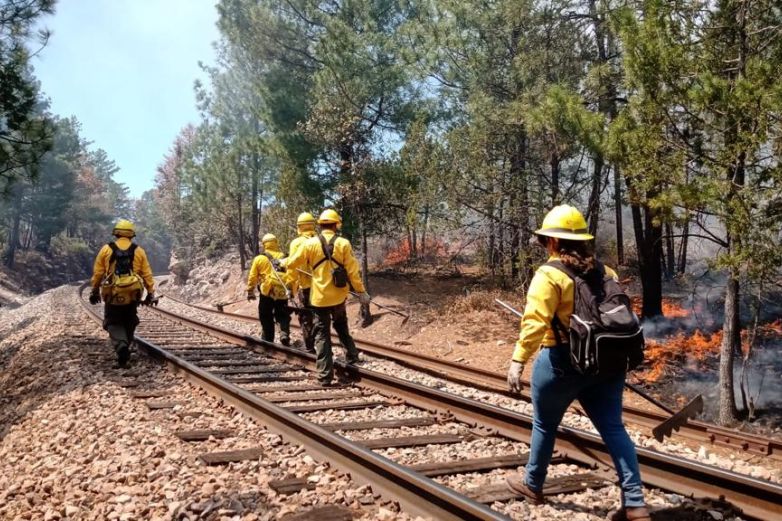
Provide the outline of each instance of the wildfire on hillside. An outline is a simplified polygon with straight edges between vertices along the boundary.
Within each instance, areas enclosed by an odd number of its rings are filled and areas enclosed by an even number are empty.
[[[662,308],[664,317],[669,318],[684,318],[690,316],[690,310],[684,308],[674,300],[669,298],[662,298]],[[642,312],[642,298],[638,296],[631,297],[633,311],[640,316]]]
[[[655,382],[661,378],[669,367],[673,367],[689,360],[699,363],[704,361],[710,356],[718,353],[722,340],[722,331],[718,331],[711,335],[705,334],[698,329],[691,333],[679,332],[663,339],[647,340],[645,354],[647,367],[639,376],[647,382]]]
[[[666,374],[685,364],[695,364],[696,369],[702,367],[704,363],[719,355],[724,332],[720,329],[710,334],[696,329],[692,331],[679,331],[663,338],[655,339],[647,339],[645,352],[646,368],[637,375],[646,382],[656,382]],[[763,324],[758,327],[758,335],[756,341],[764,342],[782,339],[782,317],[770,323]],[[749,330],[745,329],[741,331],[741,347],[744,354],[748,353],[750,337]],[[687,312],[671,301],[670,306],[673,313]]]
[[[394,248],[388,251],[383,261],[383,265],[390,266],[407,262],[413,257],[411,245],[408,239],[406,238]],[[425,244],[418,244],[419,253],[424,252],[429,257],[444,257],[448,255],[448,246],[442,241],[435,239],[427,238]]]

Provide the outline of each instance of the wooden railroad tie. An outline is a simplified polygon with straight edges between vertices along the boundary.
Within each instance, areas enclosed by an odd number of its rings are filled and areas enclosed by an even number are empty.
[[[215,360],[207,357],[199,360],[186,359],[189,361],[194,361],[203,366],[210,367],[226,368],[243,367],[253,367],[268,366],[270,362],[263,360]]]
[[[522,466],[526,464],[528,460],[528,454],[517,455],[497,456],[465,460],[429,463],[416,465],[411,468],[415,471],[420,473],[428,477],[435,477],[447,475],[480,472],[484,472],[502,468],[513,468]],[[551,462],[561,460],[561,457],[554,457]]]
[[[290,514],[283,517],[281,521],[350,521],[354,518],[351,510],[345,507],[336,505],[328,505],[321,507],[317,507],[305,512]]]
[[[269,481],[269,487],[279,494],[286,495],[291,495],[305,489],[312,490],[315,488],[316,484],[309,481],[307,477],[294,477],[290,478]]]
[[[250,375],[258,373],[278,373],[301,370],[301,368],[288,365],[280,365],[270,366],[259,365],[256,367],[251,369],[247,368],[240,368],[232,369],[228,368],[224,369],[216,369],[209,371],[212,373],[218,375]]]
[[[306,380],[309,377],[303,376],[284,376],[262,375],[255,376],[242,376],[234,377],[230,376],[225,379],[228,381],[236,384],[241,383],[252,383],[275,382],[289,382]]]
[[[291,393],[284,395],[271,396],[261,398],[272,403],[307,401],[314,401],[331,400],[349,398],[359,398],[363,396],[362,392],[359,389],[347,391],[322,393],[315,395],[308,393]]]
[[[424,416],[422,417],[406,418],[395,420],[361,421],[357,422],[339,422],[318,424],[326,430],[339,431],[363,430],[388,428],[430,426],[437,423],[435,418],[431,416]]]
[[[172,409],[178,405],[182,405],[180,403],[172,401],[148,400],[146,404],[149,410],[153,410]]]
[[[611,484],[608,480],[594,473],[583,473],[569,476],[547,479],[543,489],[543,495],[555,495],[579,492],[588,489],[596,489],[605,487]],[[504,482],[489,484],[467,492],[468,497],[476,501],[485,504],[490,504],[498,501],[503,502],[524,498],[525,496],[510,489],[508,485]]]
[[[436,434],[432,435],[424,435],[404,437],[399,437],[381,438],[365,440],[354,440],[354,442],[372,450],[379,449],[403,447],[416,447],[437,444],[450,444],[459,443],[465,440],[463,436],[451,434]]]
[[[238,462],[250,460],[256,460],[263,455],[263,450],[260,448],[248,448],[246,449],[242,449],[230,451],[207,453],[199,455],[197,458],[207,465],[220,465],[234,462]]]
[[[129,395],[134,398],[140,399],[149,398],[158,398],[163,397],[169,395],[168,390],[136,390],[130,392]]]
[[[250,388],[248,390],[257,394],[288,392],[296,392],[319,391],[324,390],[324,387],[318,384],[304,384],[300,385],[291,385],[269,386]],[[335,385],[328,388],[328,390],[345,389],[351,387],[347,385]]]
[[[326,410],[351,410],[367,408],[379,406],[385,406],[398,405],[397,401],[389,400],[369,400],[371,401],[348,402],[341,402],[321,404],[315,404],[292,406],[283,407],[287,410],[296,413],[315,412]]]
[[[211,437],[218,439],[223,439],[234,435],[233,431],[229,430],[184,430],[182,431],[176,431],[174,434],[182,440],[188,442],[203,441],[207,440]]]

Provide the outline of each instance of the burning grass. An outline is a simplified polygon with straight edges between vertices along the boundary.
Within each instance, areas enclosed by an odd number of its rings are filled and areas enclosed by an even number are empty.
[[[710,335],[696,330],[692,333],[678,332],[663,339],[647,340],[645,353],[647,361],[646,363],[648,368],[641,372],[640,378],[648,382],[656,382],[671,369],[689,362],[701,365],[719,352],[722,339],[722,330]]]
[[[720,329],[712,333],[707,333],[695,328],[692,332],[680,331],[660,339],[647,339],[645,352],[647,368],[640,373],[639,377],[647,382],[655,382],[679,368],[689,364],[689,369],[700,370],[706,369],[711,362],[715,361],[719,355],[723,339],[723,331]],[[772,322],[758,326],[757,344],[776,341],[782,338],[782,317]],[[750,348],[750,333],[749,329],[742,329],[741,334],[741,345],[742,353],[746,355]],[[675,312],[677,308],[674,304],[672,308]]]
[[[667,298],[662,298],[662,307],[664,318],[685,318],[691,316],[691,310],[682,307],[678,302],[673,299]],[[640,316],[642,312],[642,298],[639,296],[633,296],[631,299],[634,312]]]

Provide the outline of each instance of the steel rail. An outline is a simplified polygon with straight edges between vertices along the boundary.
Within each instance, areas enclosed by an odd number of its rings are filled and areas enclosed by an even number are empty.
[[[505,376],[494,372],[402,349],[382,343],[360,338],[354,336],[354,340],[362,350],[372,355],[399,363],[411,369],[417,370],[461,384],[515,398],[519,395],[509,393]],[[761,456],[782,460],[782,442],[775,440],[696,420],[690,420],[678,429],[677,433],[690,440],[717,445]],[[624,417],[630,423],[650,430],[669,418],[670,414],[647,410],[623,404]],[[166,296],[176,302],[203,311],[245,321],[257,322],[259,318],[243,314],[223,312],[203,306],[187,303],[175,297]],[[526,401],[530,402],[530,396],[522,391],[520,397]],[[529,382],[524,380],[524,385],[529,386]]]
[[[646,485],[699,499],[723,500],[729,502],[746,516],[765,521],[782,517],[782,486],[766,481],[648,449],[637,447],[637,452],[643,481]],[[402,398],[411,405],[432,411],[450,414],[457,420],[494,429],[497,433],[514,440],[529,443],[532,430],[532,418],[516,412],[468,399],[363,368],[350,368],[337,361],[334,368],[357,379],[359,384],[386,394]],[[599,436],[575,428],[559,427],[556,450],[566,458],[583,464],[596,466],[605,473],[613,466],[611,456]],[[195,319],[163,309],[154,309],[159,313],[204,331],[215,331],[227,339],[233,336],[237,344],[260,350],[269,355],[299,362],[310,368],[314,368],[314,356],[295,349],[264,341],[253,336],[231,331],[225,328],[205,324]]]
[[[348,473],[354,481],[370,485],[373,491],[398,502],[406,513],[446,520],[505,520],[509,518],[463,495],[317,425],[303,419],[296,414],[260,398],[254,394],[170,353],[140,336],[136,335],[135,339],[151,356],[164,360],[176,373],[255,419],[290,442],[304,446],[309,453]],[[101,322],[100,316],[87,306],[82,298],[82,306],[94,320]],[[247,346],[238,337],[234,336],[234,344]],[[220,337],[231,336],[220,330]]]

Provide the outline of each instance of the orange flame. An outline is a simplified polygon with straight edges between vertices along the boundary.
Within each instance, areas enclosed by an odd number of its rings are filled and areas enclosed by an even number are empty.
[[[642,373],[642,378],[647,381],[652,382],[659,380],[670,366],[679,365],[685,361],[690,360],[697,362],[702,362],[719,352],[722,339],[722,331],[718,331],[711,335],[705,334],[699,330],[695,330],[691,335],[679,332],[663,340],[647,340],[645,354],[649,368]]]
[[[674,300],[669,298],[662,298],[662,307],[663,313],[666,318],[683,318],[689,316],[691,312],[680,305]],[[640,316],[642,311],[643,300],[641,296],[635,296],[631,298],[633,311]]]

